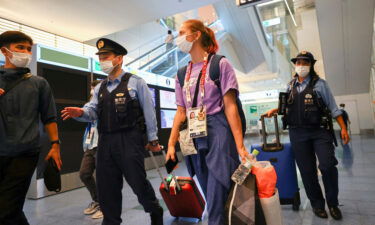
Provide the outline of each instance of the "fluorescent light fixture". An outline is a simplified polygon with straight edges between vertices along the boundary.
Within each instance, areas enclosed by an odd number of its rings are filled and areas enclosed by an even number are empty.
[[[257,5],[260,7],[272,4],[279,2],[282,2],[284,0],[273,0],[273,1],[262,3]]]
[[[242,8],[244,8],[256,5],[263,4],[269,1],[273,1],[271,0],[236,0],[236,5]]]
[[[297,27],[297,24],[295,19],[293,13],[292,13],[288,3],[287,0],[284,0],[285,3],[290,14],[292,19],[295,26]]]
[[[96,47],[92,46],[73,40],[63,37],[31,27],[1,18],[0,19],[0,33],[10,30],[14,30],[21,31],[27,34],[32,37],[35,43],[41,44],[49,47],[62,49],[78,55],[95,56]]]

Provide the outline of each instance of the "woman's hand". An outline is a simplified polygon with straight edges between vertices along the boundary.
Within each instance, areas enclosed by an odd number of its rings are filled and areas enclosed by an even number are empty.
[[[251,159],[254,157],[250,154],[249,153],[245,146],[244,145],[238,149],[237,150],[241,158],[242,163],[244,163],[250,159]]]

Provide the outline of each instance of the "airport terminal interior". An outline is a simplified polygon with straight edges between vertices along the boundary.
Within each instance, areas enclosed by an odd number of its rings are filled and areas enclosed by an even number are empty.
[[[31,225],[102,225],[103,218],[94,219],[83,212],[92,200],[80,177],[79,171],[84,153],[82,145],[87,124],[71,120],[62,121],[60,112],[67,106],[81,107],[90,100],[90,88],[92,80],[106,80],[108,75],[102,69],[97,52],[99,47],[97,41],[101,38],[107,38],[125,47],[128,52],[124,57],[123,70],[136,75],[147,83],[155,107],[159,144],[167,147],[177,109],[175,91],[177,71],[190,63],[191,57],[178,46],[179,31],[185,20],[196,19],[213,30],[219,47],[218,54],[224,55],[233,67],[239,87],[239,96],[246,120],[245,147],[251,152],[253,145],[265,143],[262,134],[267,133],[266,141],[273,142],[279,129],[281,144],[290,144],[289,131],[283,128],[280,115],[277,122],[267,118],[263,127],[260,121],[261,115],[280,106],[279,93],[285,91],[296,73],[295,66],[291,59],[310,51],[316,61],[314,68],[320,78],[325,80],[338,106],[344,104],[350,122],[347,128],[351,140],[346,145],[340,137],[340,124],[334,119],[332,129],[338,143],[334,153],[338,161],[339,206],[343,219],[335,220],[329,214],[328,219],[318,218],[314,213],[303,184],[300,169],[296,169],[300,200],[298,211],[290,204],[280,205],[281,219],[276,225],[375,225],[375,21],[375,0],[114,0],[110,1],[96,0],[87,1],[33,0],[0,0],[0,34],[7,31],[20,31],[30,36],[33,40],[31,63],[29,67],[32,74],[45,78],[51,87],[55,100],[58,117],[57,121],[61,143],[61,157],[63,164],[61,171],[61,191],[56,193],[47,190],[44,184],[43,169],[43,160],[50,148],[47,134],[42,128],[40,139],[42,146],[38,164],[31,181],[23,209],[25,215]],[[148,178],[164,211],[164,225],[186,225],[190,224],[209,225],[207,207],[200,219],[172,216],[159,190],[161,179],[149,154],[145,149],[145,166]],[[122,193],[122,225],[150,225],[151,221],[128,184],[124,182]],[[180,162],[173,173],[180,177],[190,177],[183,155],[176,147]],[[163,176],[168,176],[164,167],[165,158],[161,153],[156,153],[155,158]],[[324,193],[322,173],[317,169],[319,181]],[[0,53],[0,65],[4,65],[7,59]],[[199,181],[194,177],[200,191]]]

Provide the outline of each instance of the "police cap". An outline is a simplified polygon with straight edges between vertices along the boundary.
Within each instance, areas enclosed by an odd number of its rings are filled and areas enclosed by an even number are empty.
[[[313,65],[316,61],[314,57],[311,53],[306,51],[303,51],[301,52],[297,55],[297,57],[291,59],[291,60],[294,64],[298,61],[297,60],[301,59],[310,61]]]
[[[96,43],[96,47],[97,47],[99,51],[96,54],[98,55],[102,53],[108,52],[112,52],[119,55],[125,55],[127,54],[127,50],[121,45],[117,43],[116,42],[106,38],[100,38]]]

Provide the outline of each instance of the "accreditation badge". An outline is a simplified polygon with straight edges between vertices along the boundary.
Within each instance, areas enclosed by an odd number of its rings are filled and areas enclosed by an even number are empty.
[[[192,138],[196,138],[203,137],[207,136],[207,120],[206,109],[205,105],[200,107],[194,108],[190,108],[187,115],[188,119],[188,126],[189,136]]]
[[[92,143],[94,136],[95,132],[95,128],[92,127],[89,131],[86,137],[85,144],[89,144],[88,145]]]

